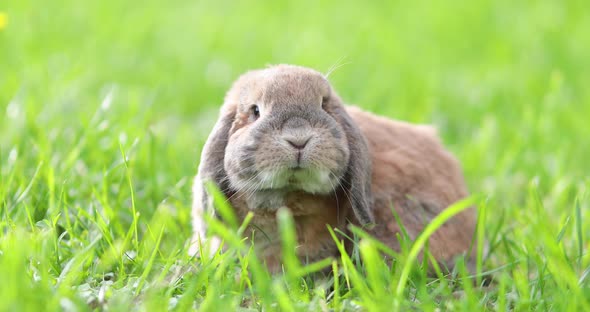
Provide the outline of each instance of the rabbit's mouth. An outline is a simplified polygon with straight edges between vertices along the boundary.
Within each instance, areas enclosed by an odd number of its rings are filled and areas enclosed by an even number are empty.
[[[302,191],[313,194],[327,194],[333,192],[338,184],[338,177],[333,174],[330,174],[330,171],[325,169],[305,167],[293,167],[291,168],[285,168],[261,174],[261,189],[282,189],[294,191]]]

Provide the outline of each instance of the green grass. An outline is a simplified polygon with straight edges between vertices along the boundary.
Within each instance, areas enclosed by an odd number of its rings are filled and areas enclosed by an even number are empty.
[[[311,1],[255,3],[251,1],[142,1],[7,0],[0,3],[7,23],[0,31],[0,305],[1,311],[170,310],[200,309],[210,311],[258,310],[317,311],[430,310],[529,310],[584,311],[590,309],[590,193],[590,145],[588,120],[590,116],[590,17],[587,1],[430,1],[366,3],[347,1]],[[482,276],[471,276],[462,269],[447,277],[427,278],[421,263],[407,262],[413,244],[409,241],[391,268],[379,260],[380,244],[365,236],[352,256],[329,260],[307,268],[288,257],[284,276],[269,277],[246,244],[239,240],[239,228],[215,224],[211,225],[225,236],[233,251],[204,261],[188,258],[186,241],[190,236],[190,184],[197,167],[201,149],[229,84],[243,71],[275,63],[295,63],[325,71],[340,60],[343,64],[329,78],[344,100],[390,118],[435,124],[448,147],[460,158],[471,192],[480,195],[479,206],[486,209],[481,230],[490,243],[490,256],[482,259],[481,270],[495,279],[488,287],[481,287]],[[288,214],[280,214],[286,248],[293,245]],[[326,266],[338,274],[313,278],[306,274]]]

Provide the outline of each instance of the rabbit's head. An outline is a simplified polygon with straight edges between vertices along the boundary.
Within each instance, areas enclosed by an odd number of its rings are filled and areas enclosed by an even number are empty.
[[[252,197],[265,197],[257,202],[261,203],[274,194],[283,194],[287,192],[300,191],[311,194],[327,194],[343,190],[359,223],[364,225],[373,221],[371,210],[371,164],[366,141],[346,111],[341,101],[323,75],[311,69],[287,65],[279,65],[265,69],[248,72],[238,79],[227,94],[219,119],[204,148],[197,183],[211,179],[224,193],[240,192]],[[208,207],[207,194],[203,193],[202,204]]]

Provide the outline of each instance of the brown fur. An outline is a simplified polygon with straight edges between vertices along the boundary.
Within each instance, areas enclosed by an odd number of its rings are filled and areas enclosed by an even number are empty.
[[[325,78],[315,71],[300,67],[281,65],[264,70],[249,72],[239,79],[228,93],[217,124],[205,146],[194,188],[193,217],[194,235],[191,254],[199,253],[199,242],[203,242],[207,236],[203,213],[214,213],[211,202],[203,188],[202,181],[213,180],[228,197],[241,221],[249,211],[255,214],[251,224],[244,235],[254,240],[258,254],[262,256],[272,272],[280,271],[280,243],[276,221],[276,211],[283,206],[293,213],[299,244],[296,252],[304,261],[315,261],[339,254],[326,225],[346,231],[349,224],[364,225],[372,223],[366,230],[394,250],[400,250],[396,236],[400,231],[391,209],[395,210],[412,240],[439,213],[453,203],[467,196],[460,167],[455,158],[444,149],[432,127],[413,125],[376,116],[352,106],[343,106]],[[312,135],[310,160],[334,171],[339,180],[329,191],[321,189],[320,183],[310,191],[305,191],[306,185],[288,183],[284,187],[252,189],[247,182],[280,164],[290,163],[290,147],[278,148],[283,139]],[[429,250],[436,259],[450,266],[454,257],[466,252],[470,246],[475,228],[475,215],[471,209],[457,216],[442,227],[429,240]],[[255,120],[248,111],[256,102],[262,110],[260,121]],[[272,119],[283,120],[287,128],[273,128]],[[246,172],[254,171],[249,179],[238,177]],[[262,130],[256,128],[267,121],[270,125]],[[219,241],[213,237],[212,249],[217,248]],[[317,185],[316,177],[309,177]],[[244,152],[252,149],[251,155]],[[321,123],[332,123],[324,127]]]
[[[362,111],[355,107],[348,107],[347,111],[355,121],[368,140],[374,168],[372,179],[372,187],[375,203],[374,210],[375,218],[378,222],[372,232],[377,238],[395,250],[399,249],[398,243],[392,234],[401,232],[391,211],[391,207],[395,209],[411,239],[415,239],[423,228],[427,224],[442,210],[468,195],[463,179],[459,163],[441,144],[434,129],[428,126],[416,125],[387,119]],[[453,257],[465,252],[470,245],[475,228],[476,220],[474,210],[470,209],[458,215],[431,236],[429,243],[429,250],[437,260],[451,261]]]

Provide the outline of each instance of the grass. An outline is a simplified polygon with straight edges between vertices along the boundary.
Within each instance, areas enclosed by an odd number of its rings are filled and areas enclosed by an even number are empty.
[[[373,311],[410,310],[531,310],[582,311],[590,309],[590,272],[589,163],[590,69],[590,18],[586,1],[432,1],[365,3],[346,1],[251,2],[241,1],[88,1],[54,0],[50,1],[10,0],[0,3],[0,202],[0,311],[184,310],[197,308],[204,311],[265,310]],[[344,64],[329,76],[344,100],[390,118],[436,124],[446,144],[461,160],[470,190],[480,196],[479,205],[485,212],[479,232],[490,241],[490,256],[480,260],[480,276],[471,276],[460,268],[452,276],[427,277],[421,263],[408,262],[418,246],[406,241],[397,261],[390,268],[379,259],[380,244],[360,233],[356,253],[303,268],[293,257],[285,262],[285,276],[269,277],[246,244],[239,240],[239,226],[212,225],[233,248],[231,252],[205,260],[191,259],[185,254],[190,233],[190,184],[197,167],[201,148],[215,120],[216,111],[231,81],[244,71],[274,63],[294,63],[326,71],[341,59]],[[280,217],[286,248],[294,244],[287,212]],[[310,278],[308,274],[322,267],[332,268],[333,277]],[[489,287],[481,286],[482,274],[494,277]]]

